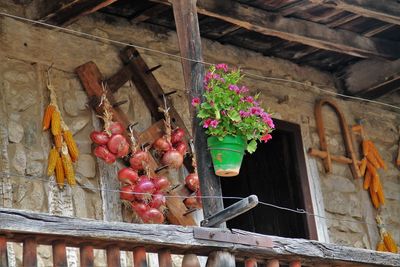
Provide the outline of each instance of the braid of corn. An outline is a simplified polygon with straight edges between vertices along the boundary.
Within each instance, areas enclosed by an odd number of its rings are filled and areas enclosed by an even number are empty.
[[[386,246],[383,240],[381,239],[378,243],[376,249],[378,251],[383,252],[387,252],[388,250],[386,247]]]
[[[64,142],[62,149],[62,154],[61,156],[63,165],[65,172],[65,176],[67,180],[67,183],[72,186],[76,185],[75,175],[73,167],[71,158],[69,154],[68,155],[68,150],[66,145]]]
[[[52,113],[51,124],[51,131],[54,137],[55,136],[61,134],[61,118],[60,111],[56,110]]]
[[[47,175],[50,176],[53,174],[56,166],[56,163],[59,157],[59,154],[56,148],[54,147],[50,150],[49,154],[48,161]]]
[[[55,135],[54,138],[54,143],[57,150],[58,151],[60,151],[62,147],[63,138],[61,134],[57,134],[59,135]]]
[[[383,229],[383,240],[389,252],[396,253],[398,252],[398,249],[396,244],[391,235],[387,231]]]
[[[61,157],[58,157],[56,163],[55,169],[56,177],[56,181],[59,188],[59,189],[63,189],[64,188],[64,184],[65,176],[64,169]]]
[[[63,136],[66,144],[68,148],[69,153],[71,157],[72,162],[76,162],[78,158],[79,154],[79,151],[76,143],[70,130],[66,130],[65,132],[64,130]]]
[[[42,127],[43,131],[47,130],[49,129],[52,117],[52,115],[56,108],[53,104],[50,104],[46,107],[43,118]]]

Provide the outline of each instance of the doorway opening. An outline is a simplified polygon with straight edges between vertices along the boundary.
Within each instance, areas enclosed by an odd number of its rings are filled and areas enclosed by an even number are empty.
[[[312,206],[301,136],[300,125],[279,120],[274,120],[277,129],[272,133],[273,139],[267,143],[260,143],[256,151],[252,155],[246,154],[243,161],[240,173],[237,177],[221,178],[222,192],[224,196],[235,196],[246,197],[252,194],[257,195],[260,202],[264,202],[293,209],[303,209],[312,213]],[[253,209],[227,222],[227,227],[233,229],[239,229],[263,234],[294,238],[317,239],[317,235],[314,218],[310,216],[263,205],[260,203]],[[225,208],[238,200],[224,199]]]

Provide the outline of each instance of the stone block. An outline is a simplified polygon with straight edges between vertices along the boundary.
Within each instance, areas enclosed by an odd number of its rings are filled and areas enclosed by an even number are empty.
[[[93,178],[96,174],[96,166],[95,161],[92,155],[86,154],[81,154],[79,157],[79,158],[76,165],[76,173],[83,175],[85,177]]]
[[[9,141],[13,143],[20,143],[22,140],[24,136],[24,129],[22,125],[17,122],[10,120],[8,124],[8,127]]]

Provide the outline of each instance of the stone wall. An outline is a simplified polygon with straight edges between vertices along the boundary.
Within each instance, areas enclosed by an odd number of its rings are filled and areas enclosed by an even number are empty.
[[[100,188],[98,165],[91,153],[90,133],[99,122],[86,105],[87,97],[74,72],[74,68],[90,60],[94,61],[106,77],[112,75],[121,65],[117,53],[122,47],[61,32],[32,26],[16,20],[0,16],[0,105],[0,138],[1,154],[0,168],[1,174],[0,205],[9,207],[98,219],[104,219],[101,193],[89,187]],[[319,148],[319,143],[314,116],[314,104],[317,99],[325,95],[311,85],[317,86],[332,92],[336,91],[331,75],[308,67],[300,66],[284,60],[265,57],[259,54],[208,40],[202,40],[204,59],[209,62],[223,62],[241,67],[245,72],[303,82],[305,85],[250,76],[245,77],[244,83],[255,91],[260,91],[263,103],[276,113],[273,117],[300,124],[305,151],[310,147]],[[321,161],[306,155],[308,171],[317,213],[330,219],[317,219],[321,240],[350,246],[374,248],[378,238],[378,232],[374,222],[376,212],[372,207],[367,192],[362,189],[362,181],[353,179],[348,165],[333,163],[333,174],[325,174]],[[381,210],[381,214],[397,242],[400,243],[400,172],[393,164],[397,149],[399,113],[377,105],[347,100],[336,99],[346,117],[348,124],[353,124],[358,119],[364,119],[364,126],[368,135],[374,142],[390,168],[381,175],[387,202]],[[46,160],[50,145],[49,133],[43,133],[40,126],[44,107],[48,104],[49,94],[46,88],[46,69],[53,64],[51,76],[57,95],[62,114],[77,140],[81,155],[76,167],[79,186],[60,192],[55,186],[53,177],[45,178]],[[179,55],[176,33],[141,24],[133,25],[122,19],[95,14],[81,19],[69,27],[72,29],[169,53]],[[171,98],[189,128],[190,122],[180,60],[176,58],[138,49],[150,67],[162,63],[162,68],[153,73],[165,91],[178,90]],[[117,100],[129,100],[122,107],[132,121],[139,121],[138,130],[145,130],[151,123],[151,117],[136,89],[128,83],[117,94]],[[343,142],[336,116],[328,109],[323,109],[330,151],[336,154],[344,154]],[[25,14],[13,4],[1,1],[0,10],[18,14]],[[325,225],[328,235],[323,236]]]

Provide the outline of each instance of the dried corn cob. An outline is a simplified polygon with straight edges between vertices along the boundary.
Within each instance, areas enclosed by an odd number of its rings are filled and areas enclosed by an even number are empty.
[[[76,143],[70,130],[66,130],[63,134],[65,142],[68,148],[69,153],[73,162],[76,162],[77,160],[79,155],[79,151]]]
[[[379,174],[375,174],[377,175],[373,175],[372,178],[370,186],[373,190],[375,192],[379,191],[378,190],[379,185],[380,183],[380,179]]]
[[[56,176],[56,181],[59,188],[62,189],[64,188],[64,183],[65,175],[62,161],[61,157],[58,157],[56,164],[55,170]]]
[[[64,142],[62,149],[62,151],[61,156],[63,165],[65,172],[65,176],[67,180],[67,183],[72,186],[75,185],[76,185],[75,175],[73,167],[71,158],[69,154],[68,155],[68,150],[66,145]]]
[[[362,141],[362,145],[363,155],[366,156],[367,156],[369,151],[369,140],[364,140]]]
[[[369,162],[377,169],[379,169],[381,167],[374,155],[375,154],[371,151],[370,151],[367,156],[366,156]]]
[[[383,233],[383,238],[385,245],[387,248],[389,252],[396,253],[398,252],[398,249],[396,244],[391,235],[383,228],[382,228],[384,232]]]
[[[367,171],[364,178],[363,188],[366,190],[368,190],[369,189],[372,178],[372,176],[370,172],[368,171]]]
[[[61,134],[61,116],[59,111],[57,110],[56,110],[52,113],[51,124],[51,131],[54,136]]]
[[[372,174],[370,175],[374,176],[378,174],[376,169],[368,160],[367,165],[367,170]]]
[[[381,239],[378,243],[376,249],[378,251],[384,252],[388,252],[388,249],[387,249],[385,244],[383,240]]]
[[[383,205],[385,204],[385,199],[383,191],[381,182],[379,181],[381,180],[378,180],[377,191],[376,191],[379,202]]]
[[[379,153],[376,149],[373,149],[372,152],[374,156],[380,167],[384,169],[385,170],[387,170],[387,166],[385,162],[383,160]]]
[[[62,146],[63,139],[61,134],[57,134],[59,135],[55,135],[54,138],[54,143],[57,150],[60,151],[60,150]]]
[[[365,157],[361,160],[360,171],[361,175],[364,176],[365,174],[367,162],[367,159]]]
[[[46,107],[43,118],[42,127],[43,131],[47,130],[49,129],[52,117],[52,115],[56,108],[53,104],[50,104]]]
[[[376,192],[372,190],[372,187],[370,186],[369,190],[372,203],[375,208],[378,209],[380,205],[379,202]]]
[[[48,161],[47,175],[50,176],[53,174],[56,166],[57,159],[59,158],[59,154],[56,148],[54,147],[50,150],[49,154]]]

